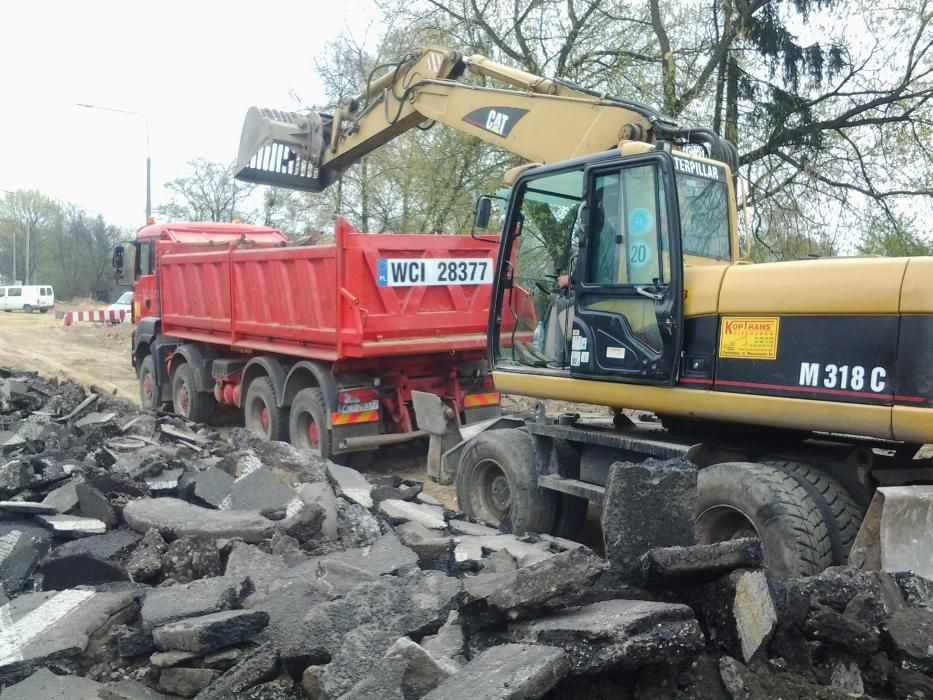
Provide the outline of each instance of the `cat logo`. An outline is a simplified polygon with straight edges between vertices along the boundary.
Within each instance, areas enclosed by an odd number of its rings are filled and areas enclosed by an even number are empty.
[[[500,113],[493,109],[491,109],[487,118],[486,125],[487,130],[501,136],[506,132],[506,126],[510,116],[504,113]]]
[[[506,138],[520,119],[526,114],[528,110],[508,107],[485,107],[473,111],[463,117],[463,121],[471,125],[501,137]]]

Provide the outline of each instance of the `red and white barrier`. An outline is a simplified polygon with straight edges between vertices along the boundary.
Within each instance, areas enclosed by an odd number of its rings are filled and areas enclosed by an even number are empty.
[[[95,311],[70,311],[65,313],[63,317],[63,322],[66,327],[78,322],[96,322],[101,323],[105,322],[120,323],[130,320],[131,313],[124,311],[116,311],[99,310]]]

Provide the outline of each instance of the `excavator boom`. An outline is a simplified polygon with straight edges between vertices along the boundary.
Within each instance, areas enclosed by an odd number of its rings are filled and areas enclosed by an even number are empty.
[[[620,140],[652,142],[660,139],[705,142],[711,156],[734,166],[735,148],[707,130],[680,130],[673,121],[642,105],[595,93],[562,81],[545,78],[496,63],[483,56],[464,57],[448,49],[429,47],[408,56],[365,86],[357,96],[343,100],[333,113],[300,113],[251,108],[245,120],[237,163],[237,177],[242,180],[315,192],[323,190],[363,156],[410,129],[431,120],[461,131],[535,163],[551,163],[614,148]],[[504,88],[458,82],[465,73],[511,86]]]

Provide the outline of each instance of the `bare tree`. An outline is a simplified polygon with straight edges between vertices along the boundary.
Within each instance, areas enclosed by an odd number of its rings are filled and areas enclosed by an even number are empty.
[[[189,174],[166,183],[165,187],[172,193],[170,201],[157,209],[161,214],[177,220],[227,222],[237,220],[248,222],[254,218],[255,212],[245,208],[248,197],[255,186],[234,180],[234,163],[222,164],[199,158],[188,162]]]
[[[690,0],[683,2],[652,0],[529,0],[420,0],[400,5],[384,1],[383,11],[406,30],[413,44],[439,43],[484,53],[526,69],[660,107],[686,125],[710,127],[739,145],[752,234],[767,257],[792,257],[804,252],[851,249],[879,214],[886,228],[908,238],[925,236],[905,212],[930,206],[933,151],[930,137],[933,58],[929,0],[909,0],[884,8],[858,0]]]

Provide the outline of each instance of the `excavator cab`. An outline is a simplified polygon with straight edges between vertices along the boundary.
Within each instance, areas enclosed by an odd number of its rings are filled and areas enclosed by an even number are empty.
[[[491,347],[497,348],[496,365],[508,371],[542,371],[647,383],[672,384],[676,374],[683,329],[683,274],[677,192],[672,155],[659,151],[621,158],[616,150],[578,161],[531,169],[516,181],[500,251],[500,281],[495,298],[500,304],[493,317]],[[542,281],[557,278],[562,268],[568,272],[558,293],[545,311],[532,317],[522,316],[517,289],[542,288]]]

